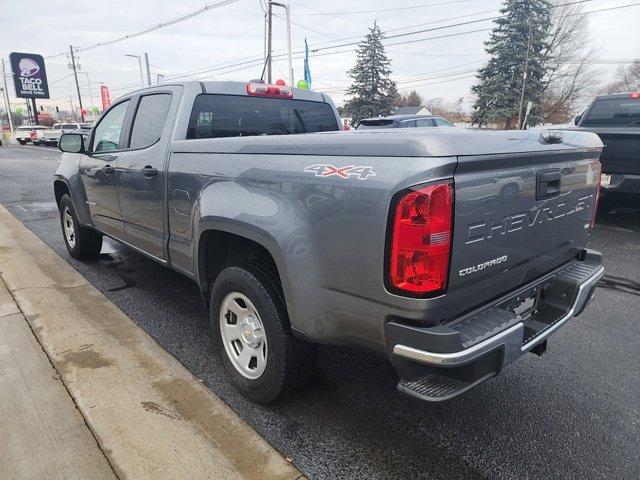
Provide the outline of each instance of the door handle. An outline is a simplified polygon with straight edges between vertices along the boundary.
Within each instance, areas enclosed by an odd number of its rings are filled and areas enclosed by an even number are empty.
[[[109,165],[105,165],[102,169],[102,172],[106,175],[110,175],[114,173],[114,168]]]
[[[157,175],[159,171],[155,168],[148,165],[141,169],[141,171],[145,177],[150,178]]]
[[[541,200],[558,196],[560,194],[561,184],[561,171],[557,169],[538,172],[537,177],[536,199]]]

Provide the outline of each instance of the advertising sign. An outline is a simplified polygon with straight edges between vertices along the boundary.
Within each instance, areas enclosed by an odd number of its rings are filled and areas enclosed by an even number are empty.
[[[110,100],[110,96],[108,87],[105,85],[101,85],[100,89],[101,93],[102,107],[103,111],[107,110],[111,104]]]
[[[37,54],[23,53],[14,52],[10,54],[10,59],[16,95],[19,98],[50,99],[44,60],[42,56]]]

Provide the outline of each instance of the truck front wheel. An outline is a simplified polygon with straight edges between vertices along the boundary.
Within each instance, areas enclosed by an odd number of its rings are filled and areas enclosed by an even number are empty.
[[[70,255],[76,259],[90,259],[97,258],[100,253],[102,245],[102,235],[91,229],[81,226],[79,222],[71,198],[66,194],[62,196],[59,207],[61,225],[65,244]]]
[[[278,278],[269,267],[257,262],[251,262],[238,266],[228,267],[219,274],[211,290],[210,316],[214,342],[217,353],[235,387],[246,397],[259,403],[269,403],[309,378],[314,368],[317,355],[317,346],[294,337],[291,333],[286,310]]]

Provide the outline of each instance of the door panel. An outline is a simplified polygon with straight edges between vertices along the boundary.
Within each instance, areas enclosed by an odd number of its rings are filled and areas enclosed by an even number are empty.
[[[81,177],[85,190],[92,222],[98,229],[115,236],[121,236],[124,231],[116,183],[116,177],[115,173],[122,145],[121,138],[130,101],[126,100],[112,107],[103,117],[95,129],[90,153],[82,158],[80,168]]]
[[[167,153],[168,131],[164,132],[172,99],[171,92],[140,96],[138,102],[129,141],[129,149],[121,154],[116,172],[118,191],[125,231],[125,241],[160,259],[164,259],[164,238],[165,234],[164,221],[164,164]]]

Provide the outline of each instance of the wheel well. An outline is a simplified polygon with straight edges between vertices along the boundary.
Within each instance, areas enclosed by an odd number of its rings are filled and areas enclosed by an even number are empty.
[[[70,192],[66,184],[62,181],[59,180],[54,182],[54,191],[55,195],[56,203],[59,207],[63,194],[69,194],[70,196]]]
[[[199,260],[201,276],[201,287],[204,294],[205,301],[209,302],[209,292],[214,281],[222,270],[233,265],[239,265],[251,261],[258,261],[262,262],[271,269],[281,285],[279,273],[275,262],[272,256],[264,246],[254,241],[238,235],[222,231],[212,230],[204,233],[199,244]]]

